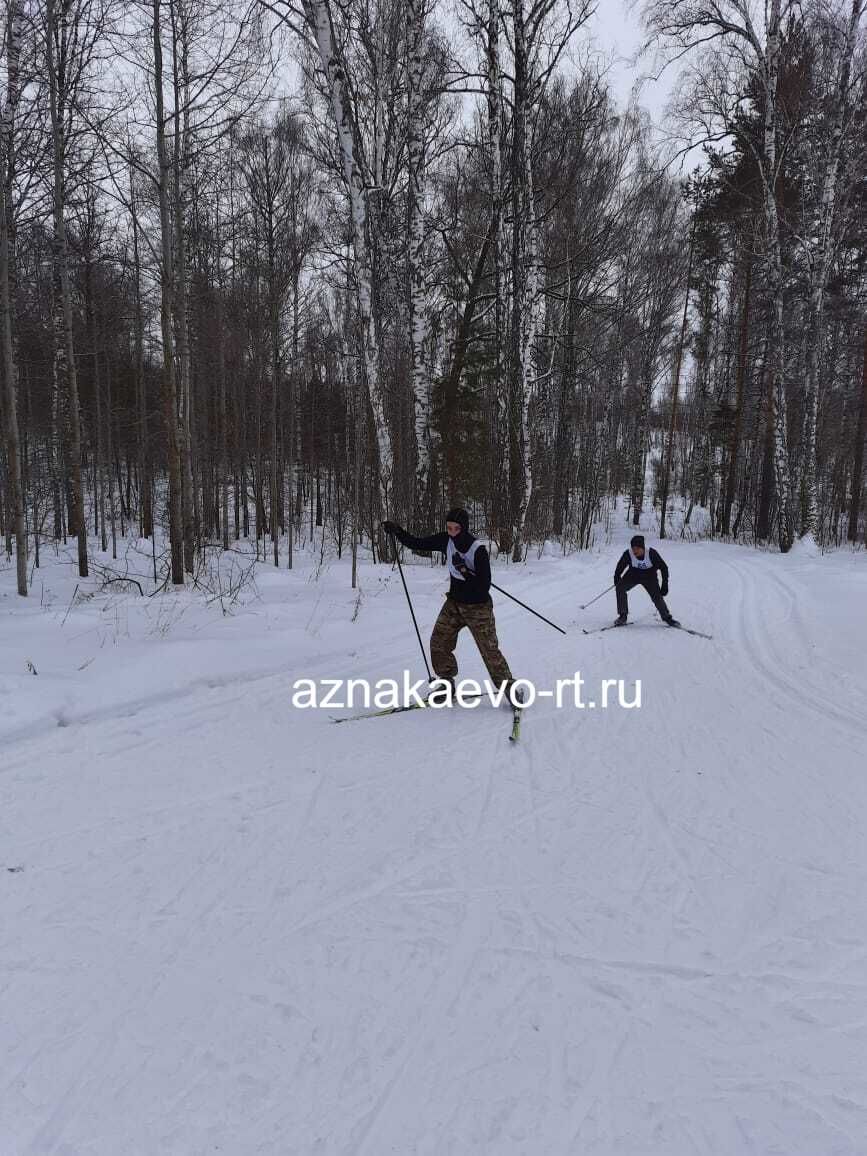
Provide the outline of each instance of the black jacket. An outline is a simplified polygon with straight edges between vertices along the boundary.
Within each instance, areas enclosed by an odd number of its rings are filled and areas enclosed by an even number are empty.
[[[490,563],[487,549],[482,545],[477,548],[473,561],[475,572],[462,581],[451,576],[448,596],[457,602],[468,604],[481,604],[490,601],[489,591],[491,580]],[[394,534],[402,544],[414,551],[439,551],[445,555],[449,539],[448,533],[444,531],[433,535],[416,537],[401,529]],[[460,553],[467,551],[476,539],[467,531],[463,531],[453,540],[456,551]]]
[[[650,548],[649,553],[652,568],[647,569],[633,568],[631,562],[629,550],[624,551],[617,563],[614,574],[614,583],[618,584],[626,575],[629,571],[634,569],[639,580],[649,579],[652,575],[655,579],[657,570],[662,574],[662,584],[667,584],[669,573],[667,565],[655,549]]]

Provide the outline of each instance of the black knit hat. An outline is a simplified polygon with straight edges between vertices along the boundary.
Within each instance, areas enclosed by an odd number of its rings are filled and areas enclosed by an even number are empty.
[[[469,515],[466,509],[459,507],[454,507],[447,512],[445,519],[446,522],[457,522],[465,532],[469,530]]]
[[[636,535],[632,537],[630,544],[633,548],[638,547],[645,548],[645,539],[643,535]]]

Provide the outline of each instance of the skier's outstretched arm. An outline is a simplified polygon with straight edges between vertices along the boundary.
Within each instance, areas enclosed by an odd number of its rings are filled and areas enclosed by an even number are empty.
[[[415,551],[437,551],[445,552],[448,541],[448,535],[445,531],[431,535],[418,537],[410,534],[396,523],[390,522],[385,522],[382,527],[389,533],[393,533],[401,544]]]

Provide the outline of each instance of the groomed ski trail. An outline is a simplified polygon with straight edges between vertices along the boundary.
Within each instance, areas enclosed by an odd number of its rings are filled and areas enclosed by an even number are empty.
[[[245,652],[245,672],[233,679],[228,665],[178,699],[148,687],[119,713],[79,702],[64,726],[21,728],[6,742],[0,780],[0,844],[3,848],[4,1076],[0,1086],[0,1148],[12,1156],[196,1156],[213,1151],[275,1156],[403,1153],[502,1156],[718,1156],[779,1151],[791,1156],[867,1155],[867,874],[863,702],[867,673],[850,659],[867,651],[863,573],[845,560],[784,558],[716,544],[672,545],[663,551],[672,569],[671,607],[677,617],[716,636],[706,643],[645,630],[559,636],[504,599],[496,600],[498,635],[515,674],[551,687],[558,676],[642,678],[642,710],[559,710],[542,699],[526,711],[519,744],[508,744],[508,710],[413,711],[371,724],[332,727],[325,711],[293,712],[287,703],[291,678],[395,674],[413,651],[397,587],[367,602],[357,628],[319,618],[306,655],[293,631],[283,672]],[[566,622],[611,570],[607,559],[537,563],[504,571],[502,585]],[[416,566],[407,571],[425,634],[441,599],[441,575]],[[471,641],[461,639],[461,674],[482,675]],[[650,610],[633,591],[630,613]],[[226,655],[246,645],[233,634]]]

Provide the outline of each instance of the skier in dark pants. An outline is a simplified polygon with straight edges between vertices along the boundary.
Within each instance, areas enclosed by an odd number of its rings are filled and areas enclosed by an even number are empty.
[[[460,630],[466,626],[475,640],[494,686],[505,686],[507,696],[514,681],[510,668],[499,647],[491,597],[489,591],[491,580],[490,563],[486,547],[469,532],[469,514],[462,508],[453,508],[446,514],[446,531],[422,537],[412,536],[396,523],[389,521],[382,523],[386,532],[392,534],[405,546],[415,551],[439,551],[445,555],[450,575],[450,588],[431,635],[430,650],[433,667],[438,678],[454,683],[458,670],[455,651]],[[514,694],[520,695],[520,687]]]
[[[664,600],[669,588],[669,573],[667,565],[655,549],[646,549],[644,535],[634,535],[629,548],[622,554],[615,568],[614,577],[618,615],[614,625],[621,626],[626,624],[628,616],[628,591],[638,585],[645,589],[664,622],[671,626],[681,625],[672,616]],[[661,588],[657,576],[657,570],[661,575]]]

